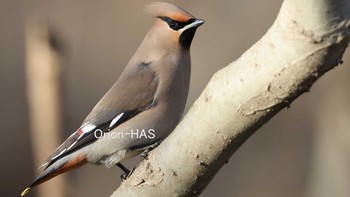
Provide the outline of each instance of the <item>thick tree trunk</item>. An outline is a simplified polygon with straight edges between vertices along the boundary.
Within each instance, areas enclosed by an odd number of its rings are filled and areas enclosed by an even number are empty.
[[[150,154],[149,159],[142,162],[133,173],[114,193],[111,197],[130,196],[198,196],[204,189],[218,171],[238,148],[244,142],[260,127],[282,109],[289,107],[290,103],[304,92],[308,92],[313,83],[326,72],[341,63],[342,56],[350,40],[350,0],[285,0],[274,24],[262,38],[236,61],[216,73],[183,120],[166,140]]]

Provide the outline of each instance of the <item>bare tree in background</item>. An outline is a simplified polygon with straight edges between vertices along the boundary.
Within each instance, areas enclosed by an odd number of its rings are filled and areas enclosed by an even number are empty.
[[[239,147],[244,142],[260,127],[282,109],[288,107],[292,101],[303,93],[308,91],[314,82],[326,72],[341,63],[342,56],[350,40],[350,0],[285,0],[275,22],[265,35],[236,61],[216,73],[183,120],[166,140],[148,156],[148,160],[144,160],[135,170],[129,178],[114,192],[113,197],[126,196],[198,196],[205,188],[218,171]]]
[[[62,115],[60,78],[61,70],[61,64],[60,57],[55,36],[46,23],[42,23],[31,21],[26,25],[26,60],[27,90],[30,122],[32,149],[35,166],[39,167],[46,158],[54,149],[60,145],[61,139],[61,119]],[[54,180],[38,188],[38,196],[45,197],[49,196],[54,197],[62,197],[67,195],[68,191],[68,186],[66,176],[64,175],[58,177]]]
[[[350,142],[350,115],[349,104],[350,100],[349,89],[350,79],[348,77],[340,79],[341,83],[340,85],[331,82],[327,84],[327,91],[323,91],[323,97],[314,103],[319,107],[312,113],[315,113],[315,135],[311,166],[310,167],[311,171],[307,193],[307,196],[314,197],[325,197],[334,196],[341,197],[350,196],[350,189],[349,185],[350,181]]]

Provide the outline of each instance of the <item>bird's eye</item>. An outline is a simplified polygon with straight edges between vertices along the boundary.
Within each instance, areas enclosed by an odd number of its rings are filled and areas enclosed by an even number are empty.
[[[176,31],[184,27],[187,23],[181,22],[174,20],[173,20],[169,18],[164,16],[160,16],[159,18],[168,24],[169,28],[171,28],[171,29]]]
[[[178,23],[174,21],[171,21],[169,24],[169,26],[170,28],[175,29],[178,25]]]

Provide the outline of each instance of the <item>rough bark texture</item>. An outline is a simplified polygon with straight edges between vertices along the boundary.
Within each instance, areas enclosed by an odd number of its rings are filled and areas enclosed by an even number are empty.
[[[261,126],[282,109],[289,107],[290,103],[303,93],[308,91],[313,83],[326,72],[341,63],[342,56],[350,40],[350,0],[285,0],[275,22],[265,35],[236,61],[219,71],[214,75],[205,89],[183,120],[166,140],[150,154],[149,159],[142,162],[131,175],[114,193],[111,197],[128,196],[198,196],[205,188],[213,177],[237,149],[245,141]]]

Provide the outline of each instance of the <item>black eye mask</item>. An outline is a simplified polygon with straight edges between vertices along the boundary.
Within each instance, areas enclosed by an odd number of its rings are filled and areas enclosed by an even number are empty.
[[[183,28],[184,27],[189,24],[190,24],[196,20],[194,19],[190,19],[186,22],[182,22],[170,19],[169,17],[161,16],[159,18],[166,22],[170,28],[176,31]]]

